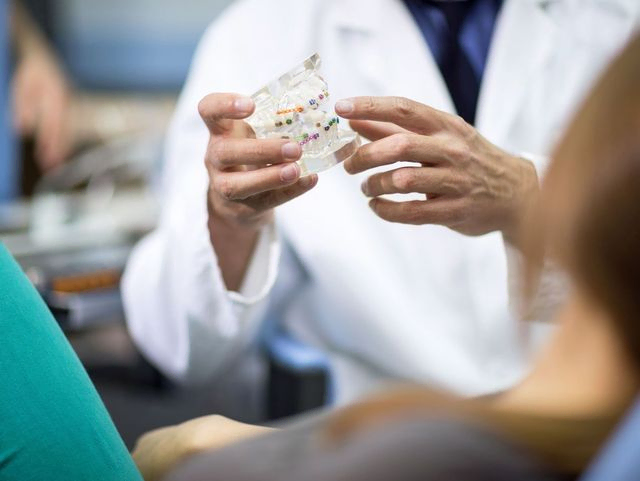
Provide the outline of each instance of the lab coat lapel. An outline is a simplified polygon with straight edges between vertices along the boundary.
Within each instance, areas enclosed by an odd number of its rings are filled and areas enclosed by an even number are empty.
[[[506,0],[497,22],[480,93],[476,125],[481,132],[494,142],[499,142],[508,135],[509,129],[527,95],[529,82],[535,77],[535,73],[544,66],[552,51],[555,40],[556,27],[545,10],[546,5],[563,0]]]
[[[345,52],[351,55],[354,73],[361,76],[363,84],[368,87],[367,94],[403,96],[428,104],[436,108],[450,112],[454,111],[453,103],[443,78],[426,42],[412,16],[401,0],[344,0],[339,9],[340,15],[335,17],[335,27],[343,37],[345,49],[353,52]]]

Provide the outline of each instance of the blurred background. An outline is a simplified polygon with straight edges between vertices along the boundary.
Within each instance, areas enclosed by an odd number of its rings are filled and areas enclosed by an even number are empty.
[[[226,0],[15,0],[7,19],[5,42],[10,45],[9,54],[4,60],[7,73],[1,82],[5,113],[0,135],[8,136],[10,149],[0,154],[0,240],[11,250],[51,308],[89,372],[129,447],[147,430],[212,412],[212,408],[221,402],[211,396],[227,396],[227,389],[214,394],[181,390],[171,385],[137,353],[125,329],[118,283],[128,255],[134,243],[154,226],[158,210],[154,190],[162,159],[163,137],[197,43],[207,25],[231,2]],[[49,124],[34,125],[33,110],[50,115]],[[239,407],[235,417],[247,418],[248,409],[240,403],[230,403]]]

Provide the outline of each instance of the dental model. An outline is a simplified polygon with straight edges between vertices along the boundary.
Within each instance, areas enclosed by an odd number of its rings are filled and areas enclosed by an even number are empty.
[[[280,138],[298,142],[302,149],[302,156],[298,163],[301,169],[301,177],[325,170],[353,156],[360,144],[358,135],[351,131],[340,129],[340,118],[334,113],[328,100],[330,96],[327,84],[319,74],[320,58],[318,54],[314,54],[298,66],[262,88],[252,96],[256,106],[255,113],[246,120],[255,132],[257,138]]]

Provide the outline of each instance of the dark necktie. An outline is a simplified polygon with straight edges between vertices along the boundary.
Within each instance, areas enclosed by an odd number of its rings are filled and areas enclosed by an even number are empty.
[[[484,69],[496,18],[501,4],[501,0],[474,0],[452,1],[418,0],[406,0],[407,5],[412,13],[429,45],[447,86],[458,114],[471,124],[475,122],[477,103]]]

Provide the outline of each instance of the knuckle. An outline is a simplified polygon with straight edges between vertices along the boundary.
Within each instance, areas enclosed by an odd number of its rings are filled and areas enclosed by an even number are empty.
[[[404,222],[408,224],[424,224],[424,220],[421,212],[414,204],[410,203],[402,204],[402,217]]]
[[[376,108],[376,103],[374,97],[370,96],[368,96],[361,99],[361,109],[365,112],[370,112],[375,110]]]
[[[393,142],[392,146],[395,157],[400,157],[405,158],[411,151],[413,146],[414,140],[411,134],[403,134],[395,134],[393,137]]]
[[[451,120],[453,128],[457,131],[464,133],[468,131],[469,125],[460,115],[454,115]]]
[[[259,159],[264,159],[270,157],[276,157],[271,152],[268,146],[263,142],[256,141],[252,148],[251,154],[254,158]]]
[[[417,179],[416,173],[413,171],[416,169],[400,169],[395,171],[391,175],[392,183],[400,193],[406,193],[413,192],[415,188]]]
[[[209,179],[212,179],[218,170],[217,166],[214,163],[208,155],[206,155],[204,161],[204,166],[207,172]],[[209,188],[210,190],[211,188],[211,184]]]
[[[220,139],[212,143],[210,150],[211,154],[211,158],[214,164],[219,166],[223,166],[229,163],[229,161],[231,154],[231,149],[227,141]]]
[[[216,141],[212,140],[209,146],[209,153],[208,157],[212,162],[217,164],[223,156],[225,147],[224,142],[220,140]]]
[[[229,177],[224,175],[220,175],[213,179],[213,189],[217,192],[219,196],[226,200],[233,200],[235,195],[235,190],[234,186]]]
[[[408,117],[412,115],[414,110],[411,101],[404,97],[395,97],[393,101],[393,107],[396,111],[399,116],[403,117]]]
[[[469,146],[464,142],[458,142],[450,144],[450,153],[451,159],[457,164],[463,165],[467,164],[472,156],[472,152]]]

